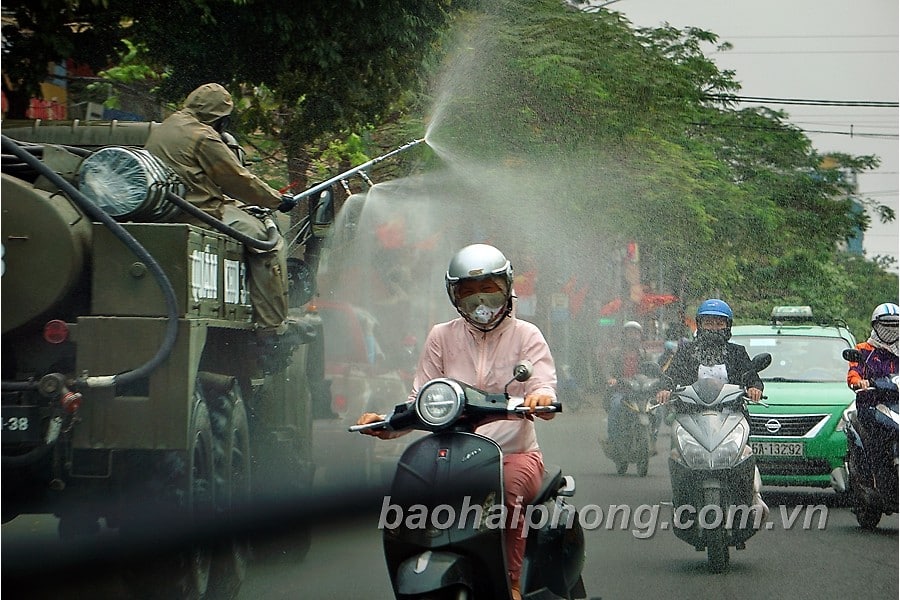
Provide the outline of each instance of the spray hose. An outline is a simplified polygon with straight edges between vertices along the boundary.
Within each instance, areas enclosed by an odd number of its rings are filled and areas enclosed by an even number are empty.
[[[222,222],[186,200],[171,192],[167,192],[166,198],[185,212],[207,224],[211,227],[239,241],[245,245],[261,251],[270,251],[276,246],[280,238],[280,234],[273,220],[268,217],[264,219],[267,236],[267,240],[261,240],[242,233]]]
[[[425,140],[425,138],[421,138],[412,141],[385,154],[370,160],[358,166],[348,170],[340,174],[310,188],[294,196],[294,200],[298,201],[303,198],[310,196],[327,188],[333,184],[343,180],[359,172],[362,177],[366,178],[364,170],[390,157],[400,153],[417,145]]]

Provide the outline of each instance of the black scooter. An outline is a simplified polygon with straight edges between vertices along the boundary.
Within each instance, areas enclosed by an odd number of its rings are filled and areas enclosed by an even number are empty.
[[[857,392],[855,401],[842,413],[848,445],[846,463],[853,511],[861,528],[871,530],[876,528],[883,514],[892,514],[898,512],[898,432],[900,428],[900,414],[898,410],[898,375],[892,378],[884,377],[870,381],[871,387]],[[856,349],[845,349],[841,355],[849,362],[861,362],[861,353]],[[861,425],[860,414],[863,410],[867,412],[866,426]]]
[[[615,463],[617,474],[622,475],[626,473],[629,463],[634,463],[639,477],[647,476],[650,455],[654,455],[658,425],[651,402],[660,387],[661,370],[656,363],[649,362],[641,365],[641,371],[633,377],[617,383],[614,394],[621,394],[621,405],[615,427],[610,428],[608,439],[603,446],[604,453]]]
[[[493,440],[473,432],[478,426],[492,420],[526,418],[522,398],[510,397],[508,390],[513,381],[527,381],[534,367],[526,361],[515,366],[513,378],[502,393],[487,393],[450,378],[433,379],[422,386],[413,404],[400,403],[384,421],[350,427],[350,432],[384,428],[395,430],[418,429],[433,433],[412,443],[400,458],[389,496],[385,498],[379,526],[383,528],[384,552],[395,596],[407,600],[430,598],[481,599],[511,598],[505,560],[504,527],[506,521],[501,449]],[[571,476],[563,476],[559,466],[545,465],[544,479],[538,494],[521,507],[530,525],[520,581],[523,598],[586,598],[581,574],[584,563],[584,535],[576,509],[563,499],[574,495],[575,483]],[[560,404],[536,409],[558,411]]]

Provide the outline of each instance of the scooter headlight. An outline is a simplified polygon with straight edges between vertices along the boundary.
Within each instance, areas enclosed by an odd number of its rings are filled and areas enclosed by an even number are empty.
[[[677,424],[673,432],[679,452],[684,463],[691,469],[700,469],[705,468],[708,464],[709,452],[698,443],[694,437],[681,426]]]
[[[423,386],[416,397],[415,406],[416,413],[422,422],[434,428],[440,428],[454,421],[459,415],[465,402],[465,395],[463,389],[456,382],[446,379],[436,379]]]
[[[838,424],[836,427],[836,431],[845,432],[852,420],[856,415],[857,411],[855,399],[843,412]]]
[[[743,452],[748,432],[745,423],[739,423],[723,440],[721,444],[711,453],[709,464],[710,468],[715,469],[729,468],[738,463],[743,457]]]
[[[739,423],[722,441],[713,452],[709,452],[689,433],[682,426],[677,426],[673,433],[683,461],[690,469],[728,469],[750,455],[744,452],[748,432],[745,424]]]

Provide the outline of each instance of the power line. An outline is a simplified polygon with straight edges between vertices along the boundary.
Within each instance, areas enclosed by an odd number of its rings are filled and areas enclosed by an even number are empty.
[[[796,34],[792,35],[746,35],[732,36],[720,35],[720,39],[824,39],[847,38],[897,38],[898,34],[839,34],[835,35],[827,34]]]
[[[783,55],[806,54],[898,54],[897,49],[891,50],[802,50],[780,51],[740,51],[728,50],[726,55]],[[718,56],[719,52],[714,55]]]
[[[803,133],[810,133],[840,135],[844,135],[852,137],[878,138],[889,139],[896,139],[900,138],[899,134],[877,133],[862,133],[850,131],[817,130],[798,128],[796,129]],[[692,121],[687,124],[703,127],[726,127],[752,130],[771,131],[775,131],[779,132],[786,131],[784,127],[759,126],[736,124],[701,122],[696,122]]]
[[[765,97],[759,96],[746,96],[726,94],[703,94],[704,98],[721,101],[744,103],[764,103],[794,105],[821,106],[866,107],[891,108],[898,108],[898,102],[869,101],[837,100],[810,99]]]

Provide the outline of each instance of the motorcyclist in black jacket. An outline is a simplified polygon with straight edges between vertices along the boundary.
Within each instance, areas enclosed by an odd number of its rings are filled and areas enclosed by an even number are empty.
[[[695,338],[679,347],[665,373],[674,385],[689,385],[703,377],[723,380],[731,384],[746,385],[749,398],[756,402],[762,397],[763,383],[753,369],[750,357],[743,346],[729,342],[733,320],[733,312],[726,302],[718,299],[710,299],[702,302],[696,314],[697,330]],[[658,395],[658,400],[667,402],[670,390],[663,390]],[[742,377],[749,373],[750,377],[746,380]]]
[[[697,331],[694,340],[680,346],[664,373],[672,386],[692,384],[701,378],[710,378],[746,387],[746,395],[754,402],[761,400],[764,386],[754,369],[749,355],[743,346],[729,342],[733,320],[733,311],[727,303],[719,299],[708,299],[701,303],[696,314]],[[757,469],[754,480],[754,503],[763,506],[764,515],[768,515],[768,508],[761,498],[761,478]],[[664,389],[657,393],[657,402],[667,403],[672,390]]]

